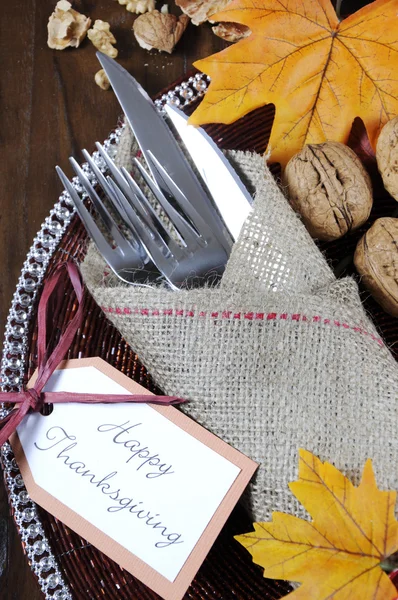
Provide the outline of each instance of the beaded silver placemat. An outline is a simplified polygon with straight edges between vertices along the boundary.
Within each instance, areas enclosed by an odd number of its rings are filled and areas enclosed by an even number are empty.
[[[5,332],[3,352],[0,370],[1,386],[2,391],[17,391],[21,389],[26,368],[28,345],[28,334],[31,317],[35,315],[35,301],[51,258],[67,230],[75,211],[72,201],[67,193],[63,192],[36,236],[24,262],[7,320]],[[30,499],[10,445],[7,441],[1,449],[0,456],[15,522],[25,549],[32,570],[37,577],[38,582],[46,600],[72,600],[72,593],[59,567],[51,548],[51,542],[46,536],[38,515],[35,503]],[[208,76],[198,73],[174,88],[154,102],[161,113],[166,102],[182,107],[191,104],[206,92],[209,81]],[[124,124],[110,134],[104,144],[105,150],[114,157]],[[98,152],[94,152],[92,158],[102,172],[106,173],[106,165]],[[86,162],[82,167],[90,181],[95,184],[95,178]],[[83,190],[76,176],[72,181],[76,190],[84,197]],[[0,403],[0,417],[4,417],[8,411]]]

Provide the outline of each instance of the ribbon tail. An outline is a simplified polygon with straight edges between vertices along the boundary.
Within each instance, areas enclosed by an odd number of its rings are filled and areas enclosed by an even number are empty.
[[[17,409],[12,410],[7,416],[0,420],[0,447],[6,442],[22,421],[26,415],[29,410],[29,404],[25,403],[27,404],[23,404]]]
[[[55,404],[60,403],[143,403],[165,405],[178,405],[187,401],[181,397],[147,394],[102,394],[80,393],[75,393],[59,391],[60,392],[43,392],[42,395],[43,402],[46,404],[51,403]]]

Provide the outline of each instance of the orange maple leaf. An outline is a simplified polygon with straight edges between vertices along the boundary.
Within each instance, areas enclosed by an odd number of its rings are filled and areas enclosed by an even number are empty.
[[[216,54],[196,62],[195,67],[211,76],[211,84],[202,102],[190,118],[191,124],[198,125],[211,122],[232,123],[252,110],[272,102],[276,109],[269,145],[272,160],[283,164],[306,144],[332,140],[346,143],[355,117],[362,118],[373,148],[384,124],[398,113],[398,0],[377,0],[340,22],[329,0],[233,0],[225,10],[212,16],[212,21],[227,21],[240,23],[249,27],[252,32],[250,36]]]
[[[273,512],[273,521],[269,523],[254,523],[255,531],[235,537],[252,555],[253,561],[264,568],[264,577],[298,582],[303,584],[287,596],[293,600],[392,600],[397,597],[397,590],[379,564],[398,549],[398,523],[394,516],[396,492],[380,491],[376,485],[371,460],[366,461],[360,484],[357,488],[338,470],[329,463],[323,463],[308,451],[299,450],[299,479],[288,486],[313,518],[312,522],[305,521],[291,515]]]

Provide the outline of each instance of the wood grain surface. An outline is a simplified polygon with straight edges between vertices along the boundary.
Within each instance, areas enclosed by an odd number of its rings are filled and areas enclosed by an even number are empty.
[[[57,163],[69,174],[68,156],[81,160],[80,148],[86,148],[92,152],[96,140],[103,141],[116,124],[120,109],[112,91],[104,92],[94,84],[94,74],[99,68],[93,45],[86,39],[80,48],[61,51],[50,50],[47,46],[47,20],[55,5],[56,0],[12,0],[2,5],[0,21],[0,63],[1,67],[0,122],[0,254],[1,266],[0,289],[0,345],[8,311],[24,259],[35,235],[61,192],[61,186],[53,169]],[[156,51],[148,52],[140,48],[134,39],[131,29],[135,17],[114,0],[74,0],[73,6],[93,20],[98,18],[109,22],[117,39],[120,63],[132,73],[151,95],[155,94],[189,71],[194,60],[221,49],[225,44],[212,33],[209,24],[198,28],[190,24],[173,55],[160,54]],[[24,555],[10,511],[5,490],[0,477],[0,600],[41,600],[42,596]],[[367,2],[357,0],[347,0],[343,3],[344,13],[349,14]],[[178,12],[170,2],[170,12]],[[164,3],[158,0],[159,7]]]
[[[96,140],[103,141],[115,126],[121,111],[112,91],[104,92],[94,82],[94,75],[100,66],[95,56],[95,47],[86,39],[80,48],[61,51],[52,50],[47,47],[47,22],[56,0],[13,0],[2,6],[0,21],[0,62],[1,66],[0,129],[0,254],[1,266],[0,289],[0,331],[1,345],[5,321],[21,268],[34,237],[62,190],[54,169],[57,163],[71,175],[67,157],[72,156],[81,161],[80,148],[86,148],[92,152]],[[172,55],[140,49],[131,30],[135,16],[114,0],[75,0],[72,6],[92,19],[101,19],[109,22],[117,41],[120,63],[130,71],[151,95],[155,94],[192,69],[193,61],[223,47],[224,43],[212,33],[210,26],[196,27],[190,24]],[[0,600],[40,600],[42,596],[21,549],[20,541],[10,513],[6,494],[0,476]],[[172,7],[174,3],[170,3],[170,12],[180,12]]]

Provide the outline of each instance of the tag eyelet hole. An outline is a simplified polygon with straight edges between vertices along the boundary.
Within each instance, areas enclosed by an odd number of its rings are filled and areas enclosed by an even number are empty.
[[[40,414],[43,416],[49,416],[53,411],[53,404],[44,404],[41,410],[40,409]]]

